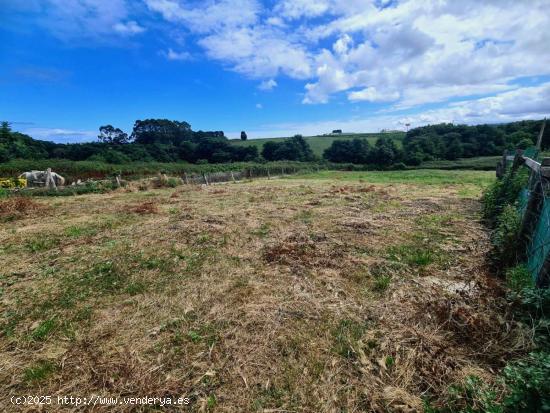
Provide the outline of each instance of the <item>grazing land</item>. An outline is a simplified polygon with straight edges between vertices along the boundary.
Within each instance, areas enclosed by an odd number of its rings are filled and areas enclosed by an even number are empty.
[[[507,358],[523,350],[526,332],[505,314],[498,282],[488,275],[484,257],[490,243],[480,220],[480,190],[494,179],[492,172],[422,170],[394,172],[329,172],[277,179],[214,185],[141,190],[131,185],[110,193],[43,199],[23,198],[0,209],[1,292],[0,379],[0,404],[8,406],[10,396],[24,394],[127,396],[183,396],[192,399],[188,411],[245,412],[284,412],[421,411],[425,399],[437,406],[446,400],[450,386],[473,374],[491,382]],[[97,406],[94,411],[132,411],[129,406]],[[31,406],[13,406],[14,411],[31,411]]]
[[[310,146],[315,155],[321,158],[323,155],[324,150],[330,147],[334,141],[341,140],[367,139],[371,145],[374,145],[378,139],[382,137],[389,138],[395,141],[397,147],[401,148],[405,133],[403,132],[391,132],[387,133],[363,133],[349,134],[303,137]],[[281,142],[288,138],[267,138],[263,139],[251,139],[244,141],[236,139],[230,141],[231,144],[239,146],[256,146],[259,153],[261,153],[263,146],[266,142]]]

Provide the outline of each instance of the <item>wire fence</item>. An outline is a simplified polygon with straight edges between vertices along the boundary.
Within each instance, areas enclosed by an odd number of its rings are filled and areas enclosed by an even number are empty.
[[[529,176],[526,186],[520,190],[517,202],[518,209],[521,219],[518,250],[520,255],[524,255],[527,267],[537,286],[543,288],[548,288],[550,277],[550,158],[539,159],[541,153],[535,146],[524,151],[518,150],[514,153],[505,153],[497,168],[497,177],[501,178],[508,172],[512,176],[517,173],[523,168],[528,168]]]

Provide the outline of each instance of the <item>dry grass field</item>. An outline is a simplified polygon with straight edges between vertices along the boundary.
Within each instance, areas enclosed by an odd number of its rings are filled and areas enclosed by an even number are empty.
[[[489,275],[485,260],[489,236],[479,220],[481,187],[492,179],[492,172],[405,171],[401,172],[324,173],[308,176],[206,186],[189,186],[141,191],[132,187],[105,194],[27,200],[0,208],[0,312],[0,405],[11,411],[182,411],[221,412],[422,412],[424,399],[445,400],[450,385],[474,373],[490,382],[507,357],[523,349],[525,333],[508,316],[498,281]],[[19,395],[185,396],[192,401],[184,408],[141,407],[124,405],[71,408],[10,405],[10,396]]]

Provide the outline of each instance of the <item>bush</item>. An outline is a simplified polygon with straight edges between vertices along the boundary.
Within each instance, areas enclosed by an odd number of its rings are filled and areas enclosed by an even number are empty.
[[[525,251],[518,251],[517,246],[519,242],[519,234],[521,222],[521,218],[515,206],[513,205],[506,205],[498,218],[496,227],[491,236],[492,250],[491,255],[498,267],[502,269],[514,266],[519,262]]]
[[[526,266],[524,265],[518,265],[506,271],[506,279],[507,287],[514,292],[519,292],[527,288],[534,287],[533,279]]]
[[[506,206],[515,203],[518,198],[520,191],[527,185],[528,179],[528,170],[522,169],[513,174],[510,169],[505,176],[500,180],[496,180],[484,193],[482,199],[483,204],[482,209],[483,216],[490,226],[494,226],[497,221],[499,216]]]

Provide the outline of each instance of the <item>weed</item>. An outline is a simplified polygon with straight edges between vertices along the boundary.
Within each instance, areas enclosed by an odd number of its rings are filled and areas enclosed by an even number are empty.
[[[59,241],[58,239],[52,237],[42,236],[38,236],[31,239],[26,242],[26,247],[29,251],[34,253],[43,251],[51,249],[58,245]]]
[[[308,224],[312,222],[313,216],[313,212],[310,210],[303,210],[296,214],[296,219],[304,223],[304,224]]]
[[[521,218],[515,206],[511,205],[505,206],[497,220],[497,225],[491,236],[491,242],[493,247],[490,255],[497,265],[499,269],[506,268],[516,265],[520,260],[525,251],[518,251],[517,246],[519,242],[519,235],[521,222]]]
[[[131,295],[136,295],[145,292],[147,288],[145,284],[142,282],[137,281],[131,283],[127,286],[125,292]]]
[[[31,337],[33,340],[40,341],[44,340],[48,335],[54,331],[57,326],[57,322],[54,317],[46,320],[39,324],[37,328],[34,329],[31,334]]]
[[[260,227],[252,232],[252,234],[257,236],[260,238],[264,238],[269,234],[270,230],[270,224],[268,223],[262,223]]]
[[[506,281],[507,287],[511,290],[515,292],[519,292],[525,288],[534,287],[533,279],[526,266],[524,265],[518,265],[512,268],[511,268],[506,271]]]
[[[333,347],[334,352],[345,358],[354,358],[356,354],[354,347],[356,347],[358,341],[364,333],[366,329],[365,325],[354,320],[349,319],[345,319],[340,321],[338,325],[333,329],[332,334],[335,340],[335,343]]]
[[[188,336],[190,340],[194,343],[200,342],[202,338],[200,334],[197,331],[191,330],[188,332]]]
[[[91,226],[87,227],[79,226],[71,226],[66,228],[65,229],[65,235],[76,238],[78,237],[87,236],[92,236],[96,234],[97,233],[97,229]]]
[[[35,384],[46,379],[57,370],[57,366],[52,362],[48,360],[40,360],[30,367],[24,370],[24,381],[30,384]]]
[[[504,368],[504,378],[509,390],[509,393],[504,401],[504,405],[508,411],[515,412],[541,412],[550,411],[550,353],[532,353],[527,357],[512,363]]]
[[[207,405],[208,409],[212,409],[216,406],[217,402],[216,396],[213,394],[212,394],[208,396],[207,401]]]
[[[84,277],[80,280],[80,284],[84,287],[92,288],[94,290],[102,292],[113,292],[122,287],[123,275],[119,268],[111,261],[106,261],[95,265],[90,271],[86,273]]]
[[[446,408],[442,410],[431,408],[427,408],[425,411],[452,413],[503,413],[503,409],[497,402],[497,396],[495,390],[485,383],[478,376],[467,376],[463,383],[459,383],[451,386],[448,391],[449,397]]]
[[[391,282],[391,278],[393,278],[389,275],[377,275],[374,282],[373,289],[376,291],[382,292],[386,290],[389,286]]]
[[[407,245],[403,245],[399,246],[392,246],[388,248],[388,258],[393,261],[404,262],[410,266],[423,267],[427,266],[435,262],[437,257],[435,252],[427,246]]]

